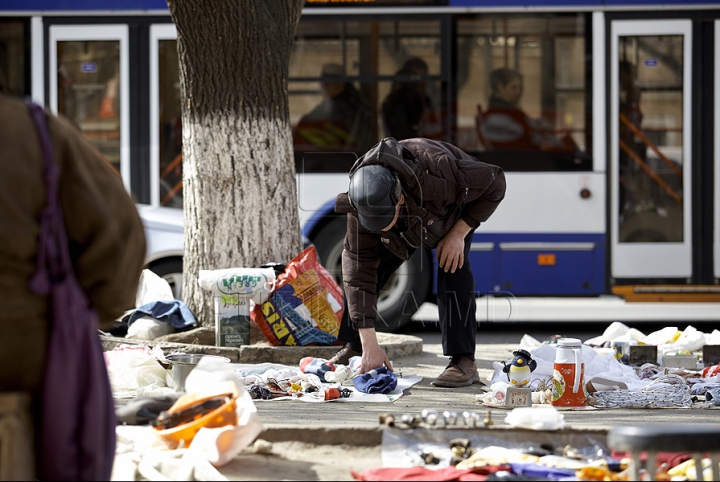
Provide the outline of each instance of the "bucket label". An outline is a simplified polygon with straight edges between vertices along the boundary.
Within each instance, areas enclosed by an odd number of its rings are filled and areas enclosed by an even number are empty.
[[[584,384],[584,364],[580,364],[580,379],[578,391],[573,393],[573,387],[575,379],[575,373],[576,367],[574,363],[555,363],[553,373],[552,383],[553,391],[553,395],[551,404],[555,406],[585,406],[587,393]]]
[[[249,300],[241,296],[235,295],[223,295],[215,297],[215,316],[216,346],[233,347],[238,347],[250,344],[249,338],[251,318],[250,320]]]

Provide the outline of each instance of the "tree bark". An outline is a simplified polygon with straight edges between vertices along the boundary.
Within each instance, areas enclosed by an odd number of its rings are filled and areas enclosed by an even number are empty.
[[[300,251],[301,246],[292,141],[287,94],[288,62],[304,0],[258,0],[229,2],[222,0],[168,0],[169,11],[177,28],[182,102],[184,227],[183,299],[200,323],[205,326],[214,324],[214,302],[211,293],[200,288],[197,282],[199,271],[239,267],[254,268],[268,262],[287,262]]]

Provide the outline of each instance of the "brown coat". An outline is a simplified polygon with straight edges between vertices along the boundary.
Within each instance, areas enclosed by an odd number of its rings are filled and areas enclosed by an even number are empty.
[[[42,156],[37,132],[24,102],[20,99],[0,94],[0,338],[2,345],[0,356],[0,390],[36,390],[42,377],[48,331],[48,300],[31,293],[27,282],[36,270],[40,214],[46,203]],[[140,274],[143,266],[146,246],[142,224],[133,202],[116,173],[67,121],[48,114],[47,121],[54,147],[55,161],[60,167],[59,191],[76,277],[99,315],[101,328],[107,329],[125,310],[133,308]]]
[[[350,174],[362,166],[370,164],[383,164],[397,172],[406,195],[408,229],[402,233],[395,229],[382,233],[368,231],[359,222],[356,212],[349,203],[347,193],[338,194],[334,211],[348,214],[347,229],[343,253],[343,280],[351,321],[356,328],[374,327],[377,302],[377,282],[376,271],[379,264],[379,247],[381,243],[396,256],[407,260],[409,256],[408,247],[422,245],[430,249],[435,248],[444,235],[450,230],[459,218],[475,229],[489,218],[504,197],[506,187],[504,173],[500,167],[484,163],[448,143],[418,138],[399,141],[390,138],[382,140],[355,163]]]

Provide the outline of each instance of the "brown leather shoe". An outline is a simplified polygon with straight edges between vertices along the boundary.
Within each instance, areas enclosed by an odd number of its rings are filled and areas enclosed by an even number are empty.
[[[480,382],[477,367],[475,362],[466,357],[460,357],[456,358],[452,358],[449,364],[441,375],[431,383],[433,386],[450,388],[467,386]]]
[[[350,358],[357,356],[361,356],[362,352],[358,352],[352,349],[349,343],[348,343],[331,358],[328,362],[334,364],[348,365]]]

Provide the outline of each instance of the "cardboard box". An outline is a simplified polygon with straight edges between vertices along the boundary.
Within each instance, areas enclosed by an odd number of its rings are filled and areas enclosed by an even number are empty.
[[[662,366],[669,368],[682,368],[686,369],[697,370],[697,358],[693,355],[676,355],[672,356],[664,355],[662,361]]]
[[[704,345],[702,358],[703,366],[712,366],[720,364],[720,345]]]
[[[532,390],[528,388],[508,387],[506,392],[505,405],[508,407],[532,407]]]
[[[628,362],[630,366],[641,366],[647,363],[657,364],[658,356],[657,346],[653,345],[629,345]]]

